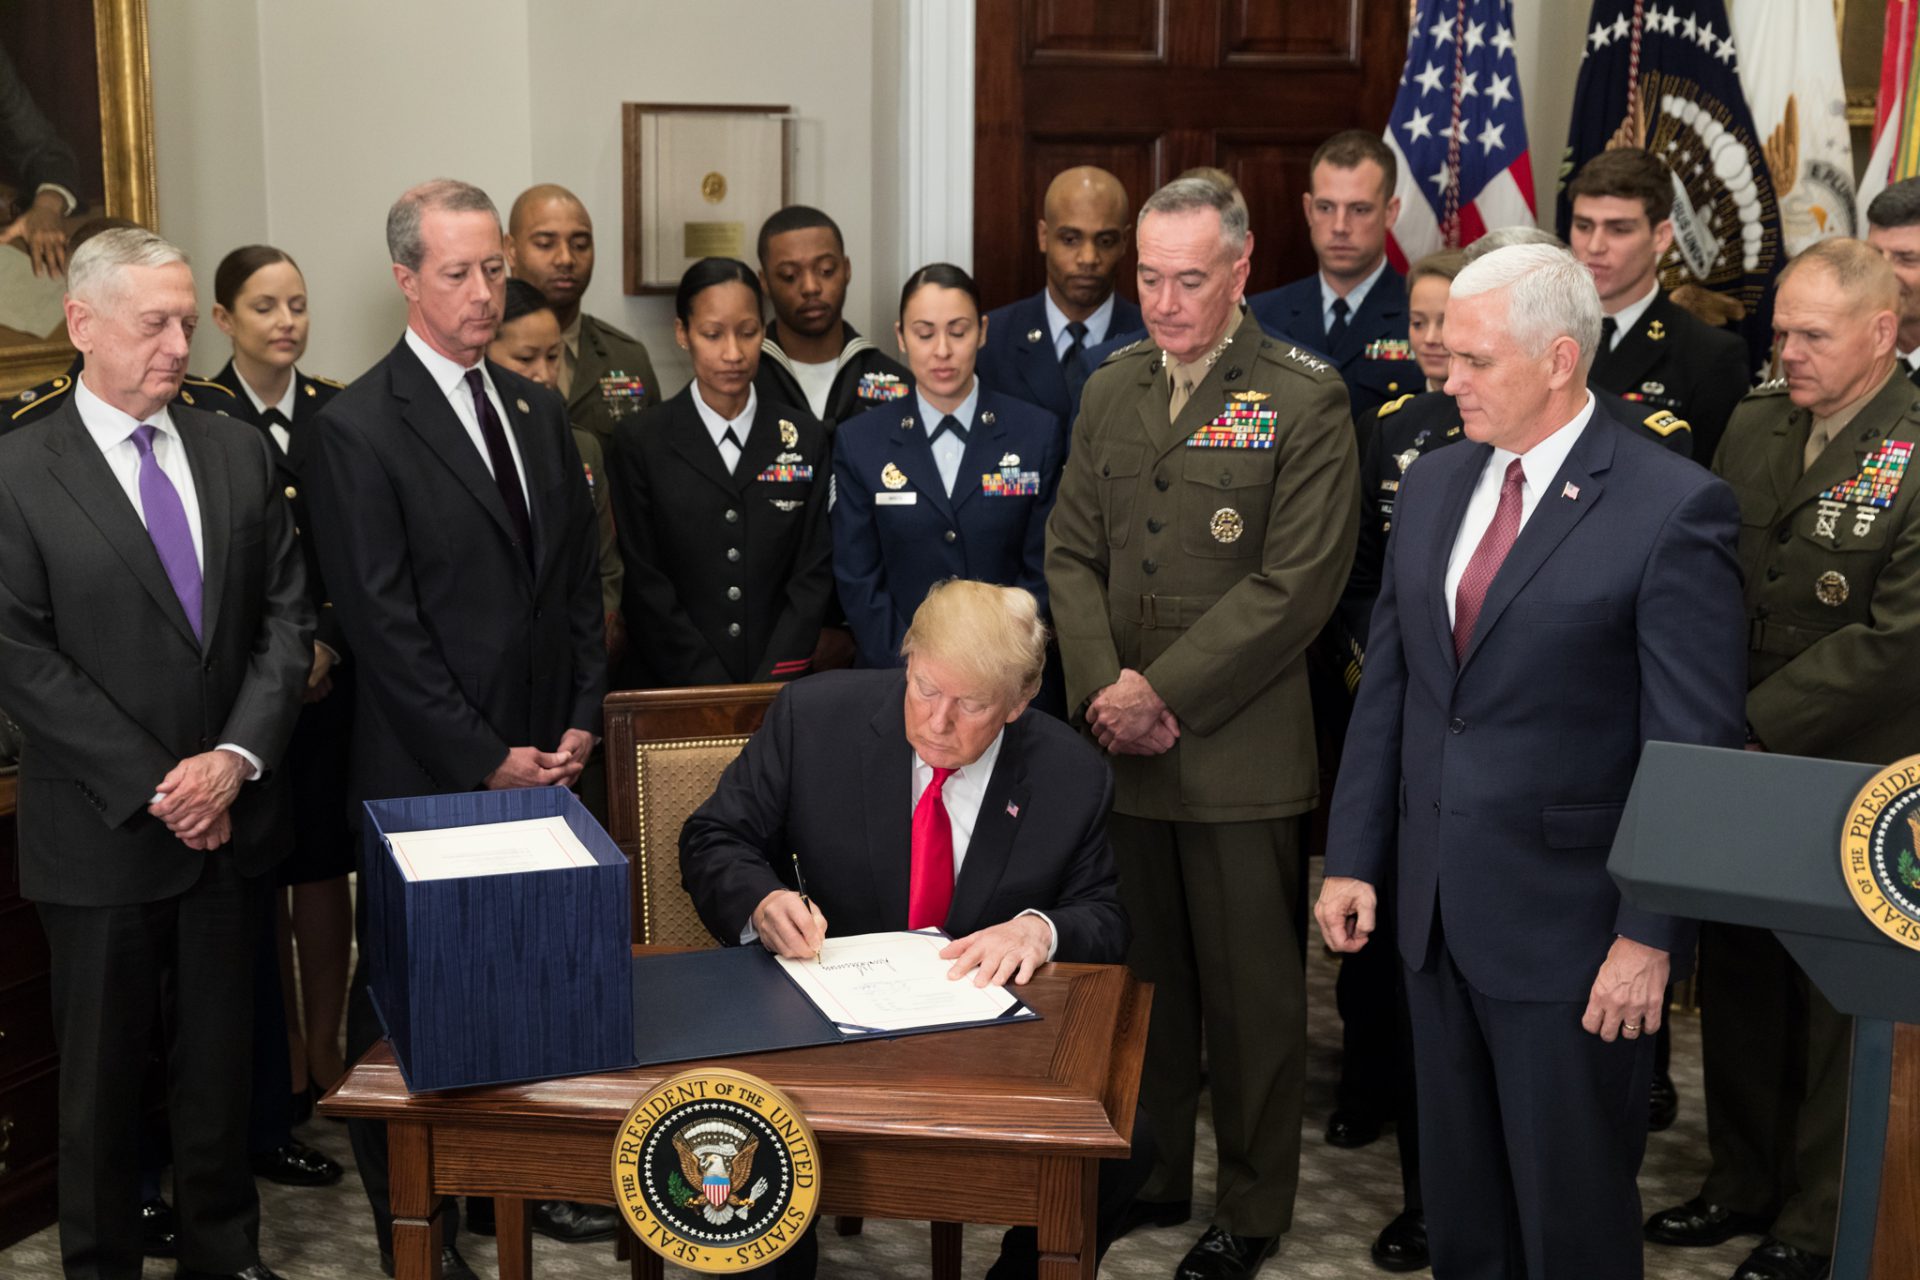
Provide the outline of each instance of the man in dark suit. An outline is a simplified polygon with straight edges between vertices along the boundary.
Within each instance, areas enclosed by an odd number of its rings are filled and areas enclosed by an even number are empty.
[[[1310,164],[1310,190],[1303,194],[1303,207],[1318,266],[1316,274],[1249,299],[1250,308],[1267,333],[1311,348],[1333,362],[1348,386],[1356,432],[1364,432],[1378,406],[1402,394],[1420,391],[1425,384],[1409,343],[1406,281],[1386,260],[1385,243],[1399,212],[1396,157],[1377,134],[1351,129],[1332,136],[1317,149]]]
[[[1331,820],[1325,887],[1315,913],[1330,947],[1349,953],[1368,945],[1381,886],[1392,884],[1413,1029],[1429,1244],[1436,1274],[1462,1278],[1573,1274],[1632,1280],[1642,1274],[1637,1170],[1644,1150],[1652,1044],[1670,971],[1691,953],[1692,926],[1624,903],[1604,865],[1642,746],[1649,738],[1735,748],[1741,743],[1746,633],[1734,544],[1740,515],[1731,491],[1704,470],[1602,418],[1584,379],[1602,316],[1590,275],[1556,247],[1525,244],[1500,250],[1467,267],[1455,281],[1447,310],[1448,392],[1459,401],[1469,442],[1431,452],[1410,467],[1400,492]]]
[[[987,386],[1051,411],[1060,422],[1063,440],[1078,410],[1080,392],[1095,365],[1086,357],[1092,349],[1121,334],[1138,331],[1142,325],[1139,307],[1114,291],[1118,269],[1128,250],[1131,217],[1127,194],[1116,176],[1094,166],[1081,166],[1057,174],[1046,191],[1036,236],[1046,264],[1047,285],[1040,293],[996,309],[988,314],[985,341],[978,359],[978,375]]]
[[[1895,340],[1903,378],[1920,386],[1920,178],[1910,178],[1888,185],[1867,206],[1866,242],[1882,254],[1894,271],[1899,287],[1898,331]]]
[[[1694,458],[1709,465],[1733,409],[1754,381],[1744,340],[1731,331],[1714,328],[1673,302],[1659,286],[1658,265],[1673,242],[1672,184],[1664,165],[1646,150],[1619,147],[1592,158],[1568,185],[1572,211],[1568,239],[1572,252],[1593,274],[1605,317],[1590,379],[1593,385],[1656,409],[1665,409],[1690,423],[1695,439]]]
[[[310,666],[312,623],[293,526],[263,440],[246,425],[175,406],[197,312],[190,268],[180,251],[148,232],[127,227],[95,237],[70,260],[66,313],[70,338],[89,361],[72,394],[55,413],[0,442],[0,700],[24,730],[18,815],[21,892],[37,903],[51,950],[54,1020],[61,1053],[59,1193],[62,1255],[68,1277],[136,1279],[142,1271],[137,1136],[148,1047],[160,1035],[168,1052],[168,1116],[179,1195],[177,1247],[182,1276],[232,1275],[272,1280],[258,1253],[258,1204],[246,1153],[254,944],[269,904],[271,865],[285,849],[273,830],[284,799],[271,770],[291,733]]]
[[[350,787],[353,800],[574,782],[594,746],[606,682],[595,514],[562,404],[550,391],[483,359],[502,309],[506,272],[497,213],[485,193],[464,183],[437,179],[405,192],[389,212],[387,233],[395,277],[408,305],[408,330],[390,354],[333,399],[316,420],[307,489],[323,571],[358,669]],[[373,1208],[383,1254],[391,1255],[384,1134],[377,1124],[354,1125],[354,1153]],[[366,993],[364,935],[348,1016],[348,1059],[355,1058],[380,1035]],[[444,1272],[466,1271],[452,1245],[458,1216],[448,1213]]]
[[[940,926],[955,939],[944,951],[956,980],[1022,984],[1047,961],[1120,963],[1130,938],[1106,831],[1113,777],[1101,758],[1060,721],[1027,708],[1040,683],[1047,631],[1029,592],[967,580],[949,580],[928,593],[902,643],[908,666],[900,669],[826,673],[783,689],[761,727],[681,833],[682,880],[707,928],[726,945],[758,943],[782,956],[811,957],[831,929],[840,935]],[[1137,1127],[1135,1157],[1102,1167],[1100,1248],[1146,1172],[1144,1130]],[[990,1276],[997,1280],[1036,1274],[1033,1230],[1013,1230]],[[812,1275],[812,1236],[780,1276]]]

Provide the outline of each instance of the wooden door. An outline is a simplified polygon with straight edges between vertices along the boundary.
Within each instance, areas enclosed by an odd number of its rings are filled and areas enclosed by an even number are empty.
[[[1256,240],[1249,294],[1274,287],[1314,270],[1300,205],[1311,154],[1322,140],[1343,128],[1385,128],[1405,56],[1409,6],[1396,0],[977,0],[974,271],[988,307],[1036,292],[1045,281],[1033,234],[1046,184],[1062,168],[1091,162],[1120,177],[1136,207],[1159,185],[1190,166],[1215,164],[1233,174],[1248,198]],[[1133,296],[1131,258],[1123,269],[1121,291]]]

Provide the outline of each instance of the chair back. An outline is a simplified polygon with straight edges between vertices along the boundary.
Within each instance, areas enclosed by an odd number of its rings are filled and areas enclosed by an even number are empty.
[[[683,822],[713,793],[722,773],[760,725],[780,684],[757,684],[621,691],[606,697],[604,737],[608,777],[609,832],[630,861],[634,943],[708,948],[717,944],[701,922],[681,883],[678,849]]]

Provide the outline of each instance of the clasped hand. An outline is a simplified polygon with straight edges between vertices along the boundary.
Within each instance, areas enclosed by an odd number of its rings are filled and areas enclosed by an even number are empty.
[[[556,751],[548,752],[529,746],[511,748],[506,757],[483,781],[486,789],[506,789],[560,785],[571,786],[579,776],[593,748],[593,736],[581,729],[569,729],[563,736]]]
[[[160,797],[148,805],[148,813],[160,820],[189,848],[205,851],[217,848],[231,839],[230,807],[253,767],[246,759],[232,751],[218,749],[182,759],[154,788]]]
[[[1330,875],[1324,879],[1321,894],[1315,905],[1314,914],[1327,946],[1337,953],[1356,953],[1365,946],[1376,926],[1377,896],[1372,884],[1356,878]]]
[[[1149,756],[1159,755],[1171,748],[1180,736],[1178,720],[1144,677],[1133,669],[1123,669],[1118,678],[1094,697],[1088,705],[1086,721],[1099,745],[1109,753]]]

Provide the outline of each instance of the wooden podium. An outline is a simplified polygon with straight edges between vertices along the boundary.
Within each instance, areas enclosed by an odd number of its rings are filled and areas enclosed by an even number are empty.
[[[1151,993],[1123,967],[1055,964],[1044,967],[1020,993],[1043,1017],[1035,1022],[729,1058],[723,1065],[761,1077],[784,1091],[804,1111],[822,1145],[822,1214],[1037,1226],[1041,1280],[1093,1277],[1097,1161],[1129,1150]],[[449,1193],[496,1196],[500,1280],[526,1280],[532,1264],[525,1201],[556,1198],[607,1203],[613,1198],[611,1163],[614,1138],[630,1107],[657,1083],[696,1064],[649,1067],[517,1085],[409,1095],[384,1041],[368,1052],[318,1105],[327,1115],[388,1123],[396,1280],[432,1280],[439,1275],[442,1201]],[[630,1240],[633,1276],[659,1280],[662,1259]],[[938,1269],[957,1275],[957,1256]]]
[[[1873,926],[1850,897],[1841,861],[1842,836],[1855,795],[1880,771],[1876,766],[1652,742],[1644,752],[1608,866],[1627,898],[1640,908],[1678,916],[1771,929],[1832,1005],[1855,1018],[1843,1183],[1831,1280],[1911,1280],[1920,1274],[1920,952],[1897,944]]]

